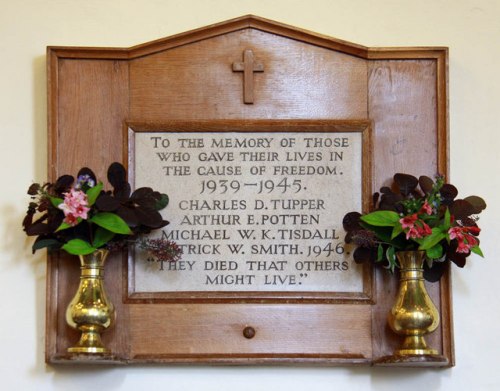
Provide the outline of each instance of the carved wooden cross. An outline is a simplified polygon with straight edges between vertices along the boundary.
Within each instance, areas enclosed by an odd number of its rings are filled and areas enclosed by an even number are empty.
[[[264,68],[263,64],[254,61],[254,55],[252,50],[246,49],[243,53],[243,62],[235,62],[231,65],[234,72],[243,72],[243,82],[244,103],[249,104],[253,104],[254,100],[254,72],[263,72]]]

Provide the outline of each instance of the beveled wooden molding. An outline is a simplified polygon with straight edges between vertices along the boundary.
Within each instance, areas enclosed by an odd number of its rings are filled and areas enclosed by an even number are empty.
[[[76,58],[122,60],[130,60],[188,44],[249,28],[281,36],[365,59],[441,59],[447,51],[446,47],[398,47],[386,48],[376,47],[372,48],[331,37],[288,25],[253,15],[248,15],[203,27],[127,48],[68,47],[51,46],[47,49],[60,58]]]

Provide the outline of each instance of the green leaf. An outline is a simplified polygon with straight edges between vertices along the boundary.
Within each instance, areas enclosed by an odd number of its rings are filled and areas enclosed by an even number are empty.
[[[436,227],[432,229],[432,234],[420,240],[418,240],[419,245],[419,250],[427,250],[433,247],[437,244],[442,240],[446,238],[446,234],[442,232],[441,228]]]
[[[82,220],[82,218],[78,217],[77,219],[77,223],[74,225],[69,224],[65,222],[62,222],[60,226],[57,228],[55,232],[58,232],[66,229],[71,228],[79,224]]]
[[[49,196],[49,199],[53,206],[57,208],[58,208],[59,205],[64,202],[64,200],[60,198],[54,197]]]
[[[103,187],[103,183],[101,181],[100,183],[93,187],[88,189],[86,193],[88,202],[88,206],[93,206],[97,199],[100,194]]]
[[[168,195],[162,193],[161,196],[161,198],[156,202],[155,207],[156,211],[164,209],[168,204],[169,203],[169,199]]]
[[[391,240],[395,238],[400,234],[403,232],[403,228],[402,228],[401,224],[398,224],[394,226],[391,237]]]
[[[79,239],[72,239],[62,246],[62,249],[73,255],[84,255],[89,254],[95,251],[96,249],[87,242],[83,240]]]
[[[115,235],[115,233],[101,227],[98,227],[94,236],[93,243],[94,248],[98,248],[104,245],[110,241]]]
[[[130,235],[132,232],[126,222],[116,214],[108,212],[102,212],[93,216],[90,221],[103,228],[114,233]]]
[[[381,262],[383,259],[383,246],[380,244],[379,243],[377,250],[377,257],[376,262]]]
[[[386,252],[386,256],[388,261],[389,261],[389,267],[392,272],[394,271],[396,265],[395,248],[391,246],[389,246]]]
[[[376,211],[360,217],[362,221],[374,226],[390,226],[392,227],[399,224],[400,217],[399,214],[393,211]]]
[[[390,241],[392,230],[390,227],[379,227],[370,225],[360,221],[359,224],[362,227],[367,230],[374,232],[377,237],[383,241],[386,242]]]
[[[431,259],[438,259],[442,257],[443,253],[443,247],[439,243],[434,246],[426,250],[426,256]]]
[[[480,246],[475,246],[471,248],[471,252],[472,252],[482,257],[484,257],[484,255],[479,247]]]
[[[390,227],[379,227],[370,225],[365,223],[361,221],[359,225],[365,229],[373,232],[379,240],[385,243],[391,244],[393,246],[397,249],[401,249],[405,248],[406,244],[406,239],[400,236],[395,238],[391,238],[392,233],[393,229]]]
[[[446,232],[450,229],[451,225],[451,215],[448,207],[447,207],[445,212],[444,219],[443,231],[447,231]]]

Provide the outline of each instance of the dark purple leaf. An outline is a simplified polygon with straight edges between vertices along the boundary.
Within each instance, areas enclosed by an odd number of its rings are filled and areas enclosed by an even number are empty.
[[[135,210],[128,208],[124,207],[120,207],[116,212],[116,214],[122,218],[129,226],[130,227],[136,227],[140,222]]]
[[[32,225],[33,221],[33,217],[36,211],[31,208],[29,208],[27,213],[23,220],[22,225],[24,228],[25,229],[31,225]]]
[[[40,222],[36,222],[28,227],[26,227],[25,231],[28,236],[32,236],[39,235],[49,234],[54,231],[49,228],[48,224],[38,221]]]
[[[36,183],[33,183],[29,188],[27,194],[32,195],[37,195],[39,191],[41,188],[40,184]]]
[[[66,191],[70,188],[74,181],[74,177],[70,175],[63,175],[57,179],[54,185],[54,190],[57,194],[61,194],[61,193]]]
[[[462,268],[464,267],[466,263],[466,259],[467,255],[458,253],[456,253],[452,256],[454,257],[449,257],[450,260],[455,263],[458,267]]]
[[[51,232],[53,232],[60,226],[63,221],[65,215],[61,212],[55,212],[57,213],[52,213],[48,216],[48,225]]]
[[[474,210],[473,214],[478,214],[482,212],[486,207],[486,203],[485,202],[481,197],[477,196],[469,196],[464,199],[464,201],[468,202],[474,209]]]
[[[134,202],[136,204],[149,209],[155,209],[155,206],[160,196],[160,193],[154,191],[150,188],[144,187],[136,190],[134,192],[130,197],[130,201]]]
[[[399,212],[401,212],[402,207],[403,206],[398,203],[404,199],[404,198],[401,194],[389,193],[382,195],[379,205],[379,209],[382,210],[395,210]]]
[[[127,182],[126,177],[126,171],[124,167],[121,163],[115,162],[113,163],[112,163],[108,169],[107,175],[109,183],[115,188],[118,187],[122,187],[124,183],[126,183]]]
[[[458,194],[458,191],[455,186],[454,186],[450,184],[445,184],[440,188],[440,193],[444,200],[442,201],[447,205],[449,205],[455,198]]]
[[[163,222],[163,220],[160,213],[154,210],[150,209],[140,208],[136,208],[135,212],[138,218],[140,224],[144,225],[151,228],[157,228],[161,226]]]
[[[401,194],[406,195],[404,196],[408,195],[413,192],[416,188],[418,184],[418,179],[412,175],[400,173],[398,173],[394,175],[394,181],[397,185]]]
[[[447,259],[448,259],[454,263],[459,267],[462,268],[464,267],[466,263],[466,259],[469,254],[463,253],[459,253],[456,251],[458,246],[458,244],[457,240],[453,240],[451,241],[450,241],[448,249],[446,253]]]
[[[95,204],[98,209],[102,211],[108,212],[112,212],[116,210],[120,207],[120,203],[117,199],[106,193],[100,195],[97,199]]]
[[[462,220],[475,213],[475,208],[468,202],[464,200],[459,199],[453,201],[449,208],[451,214],[458,220]]]
[[[431,192],[434,185],[434,182],[430,177],[426,176],[420,176],[418,181],[419,181],[420,188],[421,188],[424,193],[428,194]]]
[[[343,221],[343,227],[347,232],[351,231],[355,231],[363,228],[359,225],[361,214],[358,212],[349,212],[344,216]]]
[[[129,198],[131,191],[130,183],[129,185],[127,182],[124,182],[114,188],[113,194],[118,200],[122,202],[126,202]]]
[[[149,187],[142,187],[135,190],[130,197],[131,200],[140,199],[140,198],[149,197],[153,194],[153,190]]]
[[[423,276],[424,274],[424,279],[430,282],[435,282],[439,281],[442,276],[445,272],[447,268],[447,262],[433,262],[432,266],[430,269],[427,265],[427,263],[424,263],[424,269]]]

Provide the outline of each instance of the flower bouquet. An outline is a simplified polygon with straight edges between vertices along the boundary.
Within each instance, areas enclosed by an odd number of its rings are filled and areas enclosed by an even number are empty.
[[[439,313],[427,292],[423,279],[430,281],[438,281],[443,274],[450,260],[462,268],[471,252],[482,256],[478,237],[480,230],[477,224],[478,216],[487,206],[482,198],[473,196],[457,200],[458,191],[453,185],[444,183],[443,178],[438,176],[435,181],[425,175],[418,178],[411,175],[398,173],[394,175],[392,187],[381,187],[380,192],[374,194],[375,211],[365,214],[350,212],[343,218],[343,225],[347,233],[345,241],[357,245],[353,255],[355,262],[371,262],[393,271],[396,267],[400,268],[400,283],[395,302],[388,315],[388,324],[395,333],[404,337],[404,341],[389,359],[399,362],[416,359],[443,360],[438,351],[427,346],[424,336],[437,328],[439,323]]]
[[[60,249],[74,255],[88,255],[99,249],[116,250],[138,243],[140,247],[150,251],[164,260],[177,260],[180,254],[179,247],[172,242],[159,239],[140,239],[140,235],[147,234],[168,224],[162,217],[159,211],[168,205],[168,196],[147,187],[136,189],[133,193],[126,177],[126,171],[122,164],[114,162],[108,169],[107,178],[113,188],[112,192],[103,190],[103,182],[98,182],[92,170],[86,167],[79,171],[76,179],[70,175],[63,175],[53,183],[46,183],[42,185],[35,183],[30,186],[28,193],[32,199],[23,222],[23,228],[27,235],[37,237],[32,247],[33,251],[45,248],[52,250]]]
[[[418,250],[425,251],[426,261],[424,268],[424,277],[429,281],[438,281],[444,272],[447,262],[450,261],[463,268],[467,258],[472,252],[483,257],[478,238],[480,230],[477,224],[478,216],[486,207],[484,200],[477,196],[470,196],[463,199],[457,199],[458,191],[455,186],[445,183],[443,178],[438,176],[435,181],[426,176],[416,177],[406,174],[399,173],[394,175],[392,187],[382,187],[379,193],[374,194],[375,211],[365,214],[350,212],[343,218],[343,225],[347,233],[345,241],[357,245],[353,255],[356,263],[369,262],[381,265],[393,271],[397,266],[395,253],[399,251]]]
[[[85,167],[79,171],[76,179],[69,175],[60,176],[54,183],[32,184],[27,192],[32,198],[22,227],[28,236],[37,236],[32,247],[33,252],[46,247],[49,251],[60,250],[79,256],[81,267],[80,285],[66,312],[66,321],[72,327],[81,331],[80,341],[74,346],[69,348],[67,352],[79,354],[109,354],[110,352],[102,343],[100,333],[110,327],[115,317],[114,305],[108,300],[103,284],[104,264],[110,250],[120,250],[136,244],[143,250],[149,251],[154,259],[162,262],[179,260],[182,251],[174,242],[162,239],[143,239],[141,235],[166,226],[169,222],[163,219],[159,211],[168,205],[168,196],[147,187],[139,188],[132,192],[131,187],[126,178],[126,169],[119,163],[112,163],[107,172],[108,181],[113,187],[113,191],[104,191],[102,182],[98,182],[92,170]]]

